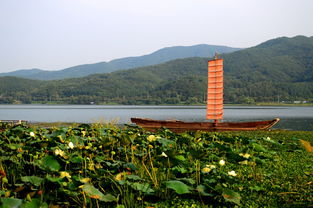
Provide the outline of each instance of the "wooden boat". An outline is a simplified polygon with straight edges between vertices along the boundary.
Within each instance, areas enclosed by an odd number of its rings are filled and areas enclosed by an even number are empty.
[[[163,127],[169,129],[174,132],[197,131],[197,130],[206,131],[242,131],[263,130],[267,130],[277,123],[281,119],[277,118],[270,120],[263,121],[243,122],[216,122],[218,123],[212,122],[187,122],[176,120],[156,120],[141,118],[131,118],[132,122],[145,129],[150,131],[154,131]]]
[[[218,122],[223,119],[223,59],[217,58],[216,54],[215,59],[208,61],[208,82],[207,99],[207,103],[206,120],[213,120],[213,122],[186,122],[175,120],[156,120],[141,118],[131,118],[131,121],[139,126],[148,130],[153,131],[163,127],[172,130],[173,132],[196,131],[196,130],[209,131],[242,131],[263,130],[267,130],[277,123],[281,119],[277,118],[271,120],[263,121],[241,122]]]

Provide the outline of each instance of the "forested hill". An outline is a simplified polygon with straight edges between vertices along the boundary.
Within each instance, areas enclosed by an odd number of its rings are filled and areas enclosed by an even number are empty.
[[[92,102],[99,103],[140,104],[159,104],[204,103],[207,85],[207,58],[185,58],[171,61],[157,65],[104,74],[91,75],[87,77],[55,81],[41,81],[31,82],[25,79],[9,78],[15,80],[8,81],[6,86],[2,84],[4,78],[0,78],[0,101],[5,102],[14,102],[18,101],[27,102],[49,102],[76,103],[88,103]],[[298,36],[293,38],[280,38],[268,41],[255,47],[223,55],[225,66],[225,73],[224,90],[226,103],[252,103],[256,101],[281,101],[306,100],[313,101],[313,37]],[[22,89],[15,85],[27,82],[28,89]]]
[[[180,58],[195,57],[212,57],[216,52],[221,53],[228,53],[233,52],[239,50],[239,48],[233,48],[225,46],[218,46],[214,45],[200,44],[202,45],[187,46],[183,46],[167,47],[159,50],[153,53],[147,55],[135,57],[130,57],[118,59],[113,60],[109,62],[103,62],[92,64],[79,65],[61,70],[57,71],[48,71],[36,69],[26,70],[18,70],[13,72],[5,73],[0,73],[0,77],[3,76],[13,76],[32,79],[45,80],[54,80],[68,78],[82,77],[93,74],[102,73],[107,73],[119,70],[158,64],[166,62],[172,60]]]
[[[267,41],[255,47],[224,55],[225,61],[225,72],[226,76],[225,85],[226,89],[225,93],[229,96],[227,100],[231,101],[239,97],[248,98],[253,98],[257,101],[294,100],[312,100],[313,94],[313,37],[297,36],[293,38],[279,38]]]

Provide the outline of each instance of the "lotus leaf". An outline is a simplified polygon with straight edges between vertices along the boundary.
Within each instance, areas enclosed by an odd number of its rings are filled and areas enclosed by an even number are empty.
[[[203,185],[198,185],[197,188],[197,190],[201,195],[206,196],[214,196],[214,194],[207,193],[206,191],[206,187]]]
[[[81,186],[83,191],[91,198],[98,199],[101,201],[107,202],[111,202],[116,201],[116,199],[113,195],[109,194],[107,194],[105,195],[92,185],[87,183]]]
[[[25,177],[21,177],[21,180],[24,182],[28,182],[36,186],[40,186],[40,185],[43,181],[45,179],[35,176],[23,176]]]
[[[224,197],[225,201],[231,202],[236,204],[239,205],[240,205],[240,202],[241,198],[240,194],[232,190],[228,189],[224,189],[222,195]]]
[[[17,208],[21,207],[22,203],[22,200],[21,199],[7,198],[0,198],[0,202],[1,208]]]
[[[154,191],[151,187],[150,189],[150,185],[147,183],[141,183],[135,182],[137,183],[132,183],[131,186],[136,190],[147,194],[151,194],[155,192]]]
[[[59,171],[61,167],[61,166],[58,161],[54,156],[50,156],[51,155],[47,156],[44,156],[46,157],[42,158],[41,162],[42,166],[49,169],[53,171]]]
[[[170,180],[172,181],[167,181],[166,183],[166,187],[172,189],[177,193],[179,194],[183,194],[190,193],[190,191],[191,187],[190,187],[184,183],[180,181],[176,180]]]

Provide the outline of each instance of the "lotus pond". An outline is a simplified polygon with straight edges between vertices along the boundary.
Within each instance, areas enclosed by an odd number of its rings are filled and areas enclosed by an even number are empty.
[[[252,132],[230,132],[218,133],[190,132],[177,134],[165,129],[153,133],[134,126],[126,126],[122,128],[108,124],[75,125],[67,127],[56,127],[46,128],[24,124],[14,125],[0,123],[0,207],[50,208],[73,207],[113,207],[122,208],[145,207],[263,207],[313,207],[313,156],[312,152],[313,132],[272,131]]]

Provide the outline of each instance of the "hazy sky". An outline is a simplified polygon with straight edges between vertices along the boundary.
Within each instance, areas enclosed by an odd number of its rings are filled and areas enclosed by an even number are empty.
[[[313,0],[0,0],[0,72],[7,72],[19,69],[39,68],[47,70],[56,70],[81,64],[101,62],[123,57],[145,55],[161,48],[170,46],[203,44],[222,45],[234,47],[250,47],[270,39],[283,36],[292,37],[298,35],[313,36]]]

